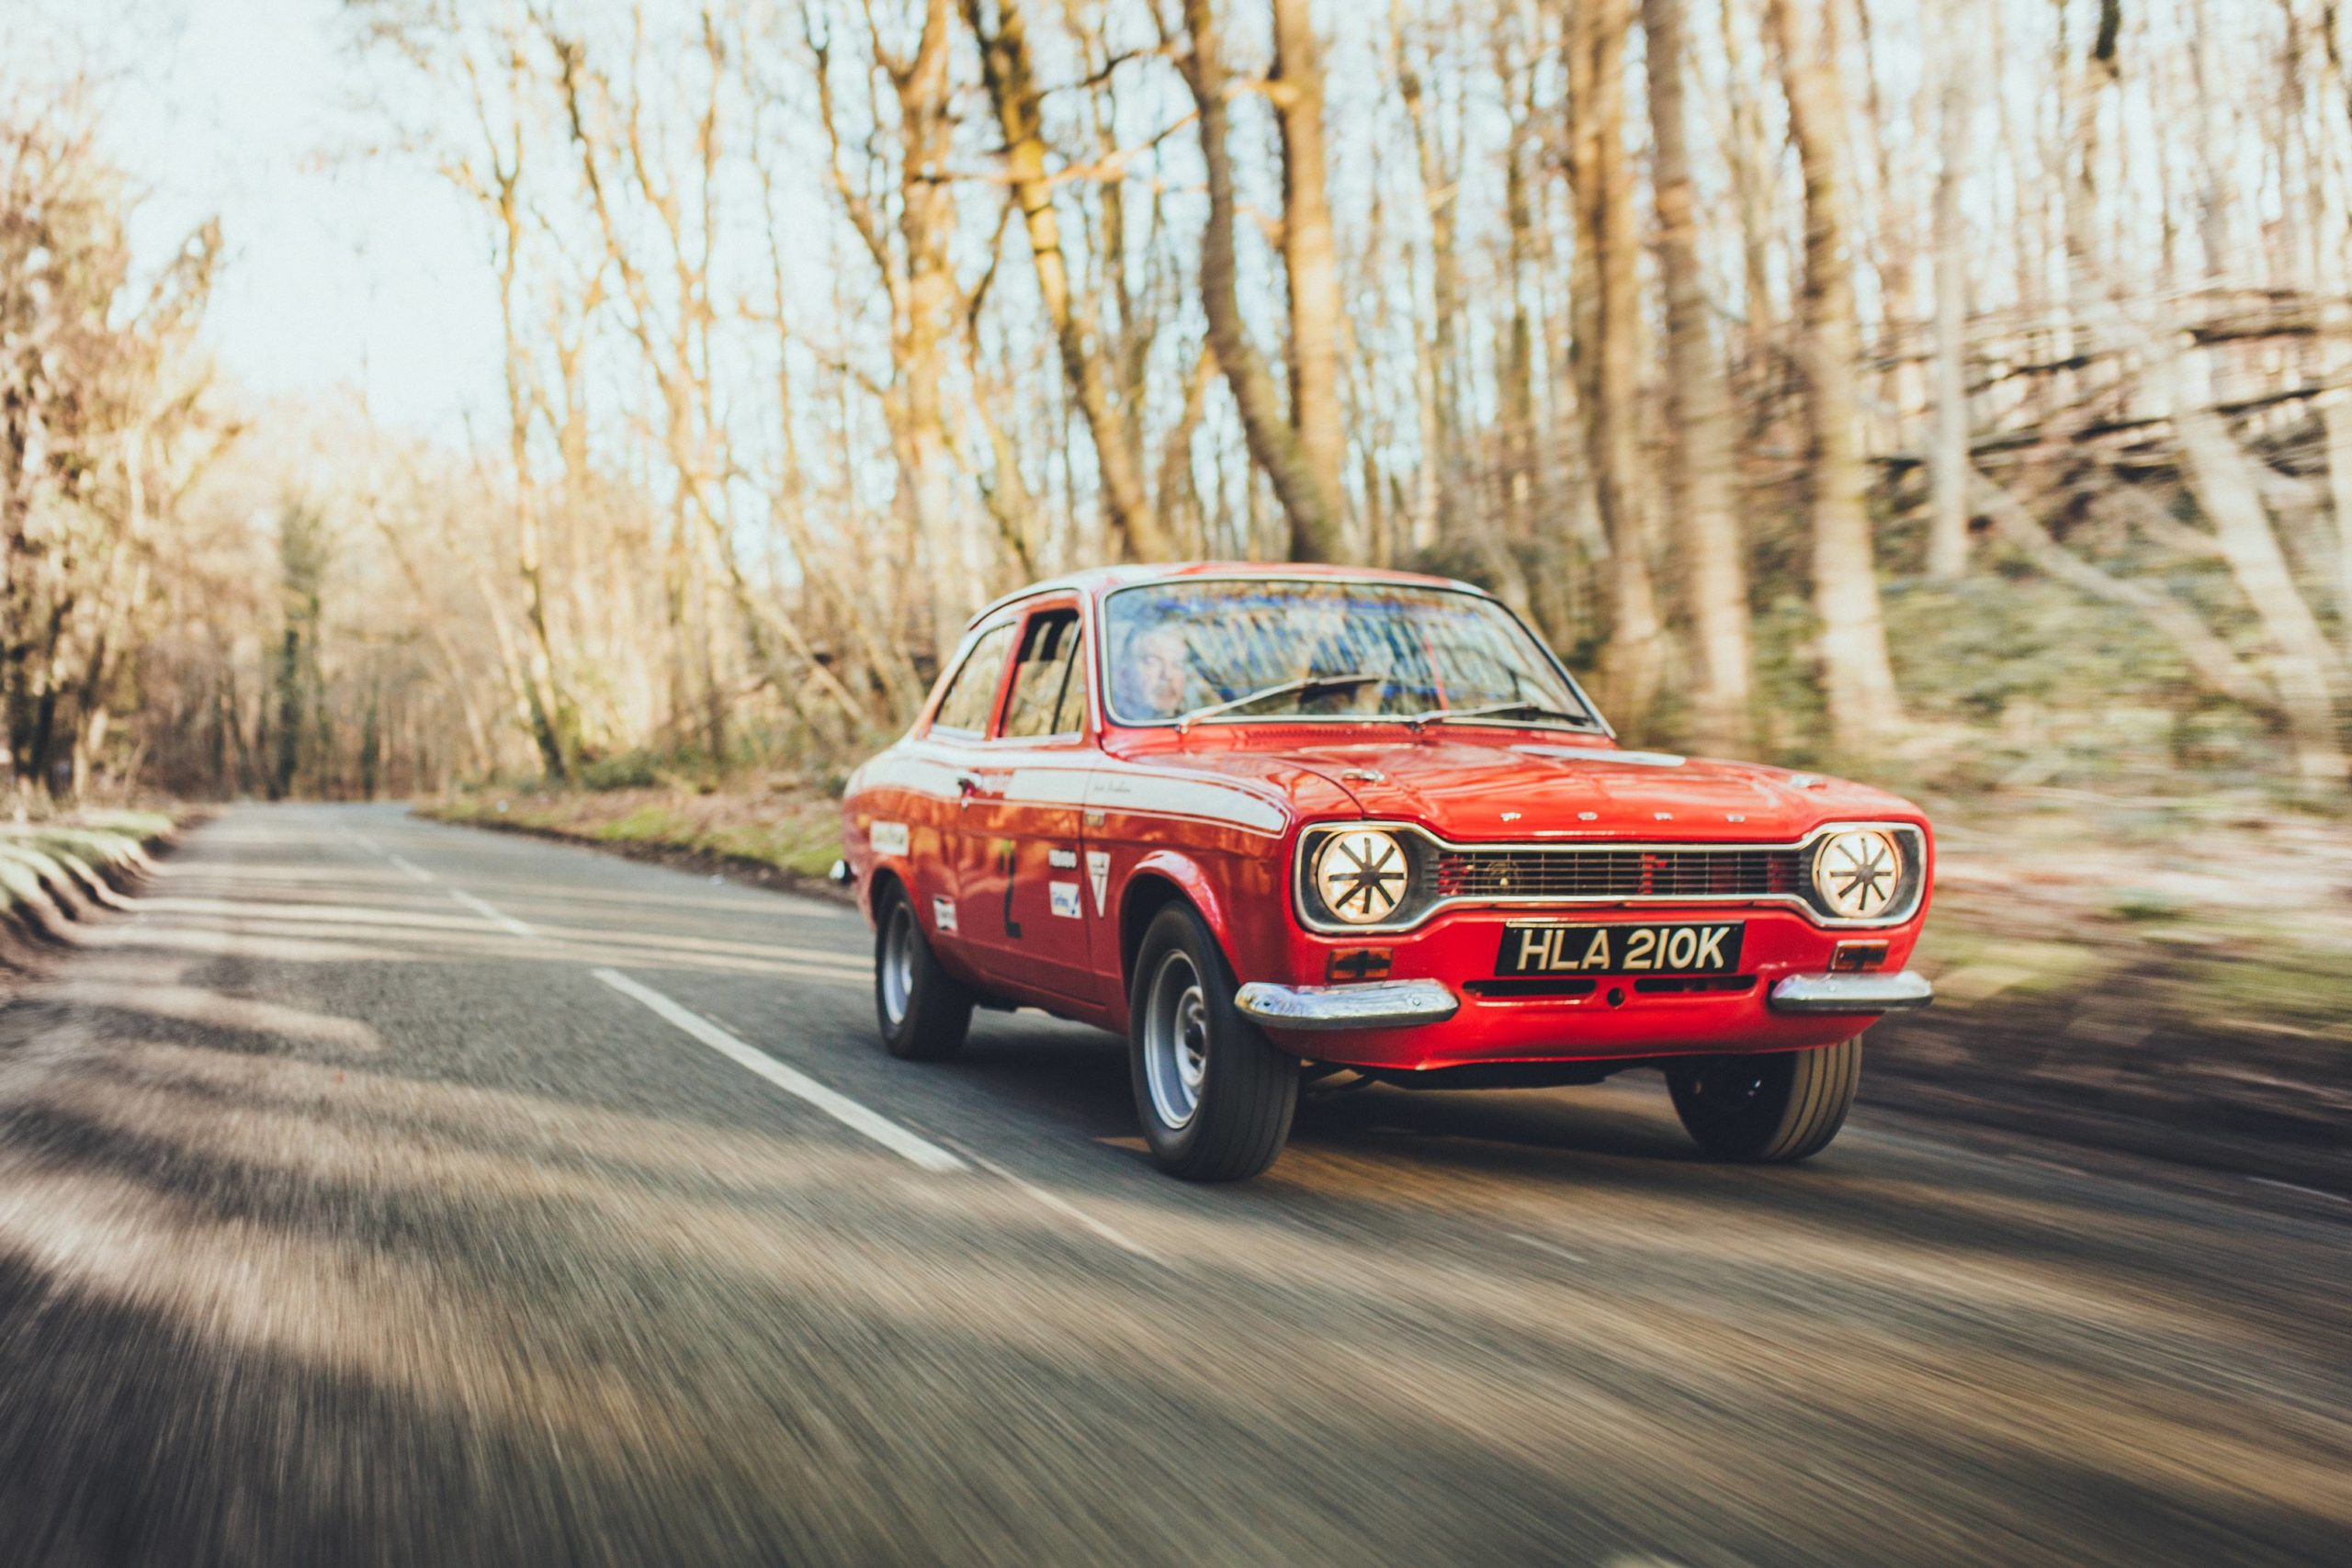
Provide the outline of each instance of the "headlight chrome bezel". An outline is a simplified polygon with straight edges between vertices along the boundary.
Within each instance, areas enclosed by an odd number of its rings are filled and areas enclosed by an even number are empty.
[[[1794,840],[1706,843],[1583,839],[1456,841],[1442,837],[1420,823],[1398,819],[1317,821],[1302,829],[1294,845],[1291,878],[1294,917],[1307,933],[1330,938],[1389,937],[1411,932],[1442,910],[1457,908],[1526,910],[1545,908],[1589,910],[1675,905],[1793,907],[1815,926],[1837,931],[1887,930],[1915,919],[1924,904],[1928,855],[1927,829],[1919,823],[1898,820],[1846,820],[1822,824]],[[1730,853],[1769,850],[1797,852],[1794,884],[1784,892],[1643,897],[1593,897],[1438,896],[1438,860],[1443,852],[1547,852],[1581,849],[1627,852],[1713,850]],[[1407,889],[1386,919],[1351,922],[1332,916],[1318,893],[1315,873],[1318,854],[1339,834],[1374,830],[1394,840],[1403,849],[1409,867]],[[1894,892],[1881,912],[1866,918],[1841,918],[1818,891],[1816,875],[1823,849],[1839,835],[1863,831],[1881,833],[1893,844],[1898,863]]]
[[[1873,924],[1885,922],[1889,911],[1902,906],[1908,878],[1908,858],[1896,836],[1883,827],[1837,827],[1820,837],[1807,863],[1807,877],[1814,904],[1829,919],[1849,923]]]

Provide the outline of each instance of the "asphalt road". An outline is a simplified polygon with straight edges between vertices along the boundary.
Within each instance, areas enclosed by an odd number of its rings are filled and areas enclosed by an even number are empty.
[[[1755,1172],[1695,1160],[1652,1077],[1558,1093],[1418,1096],[1379,1089],[1310,1106],[1275,1171],[1246,1188],[1196,1189],[1159,1177],[1140,1152],[1118,1043],[1033,1015],[984,1015],[965,1057],[945,1066],[893,1063],[874,1042],[863,923],[851,912],[539,842],[420,823],[390,807],[236,809],[193,835],[140,901],[0,1020],[0,1562],[30,1563],[1438,1562],[1580,1563],[2345,1562],[2352,1542],[2352,1205],[1908,1122],[1867,1110],[1815,1165]]]

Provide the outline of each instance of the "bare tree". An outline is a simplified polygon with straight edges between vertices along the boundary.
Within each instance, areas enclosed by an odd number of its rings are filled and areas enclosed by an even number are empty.
[[[1007,175],[1022,213],[1042,298],[1058,345],[1062,367],[1092,438],[1113,536],[1124,554],[1148,559],[1167,556],[1167,536],[1146,494],[1136,426],[1115,408],[1103,369],[1104,337],[1091,299],[1074,296],[1048,174],[1042,100],[1030,54],[1021,0],[995,0],[995,27],[989,27],[987,0],[962,0],[965,16],[979,43],[984,82],[1004,138]]]
[[[1340,536],[1340,495],[1327,482],[1284,407],[1282,390],[1250,339],[1238,296],[1234,179],[1229,141],[1229,87],[1213,0],[1185,0],[1183,13],[1189,45],[1182,62],[1198,113],[1209,207],[1200,243],[1199,280],[1208,339],[1234,397],[1251,457],[1269,479],[1287,518],[1291,553],[1295,558],[1320,559],[1335,557]]]
[[[1293,419],[1300,451],[1324,505],[1305,523],[1294,514],[1294,553],[1304,559],[1340,559],[1346,547],[1341,513],[1346,445],[1340,402],[1342,319],[1325,151],[1325,98],[1321,51],[1307,0],[1272,0],[1273,72],[1267,89],[1276,109],[1283,176],[1282,250],[1290,299],[1288,353]]]
[[[1700,646],[1697,727],[1702,742],[1720,748],[1739,748],[1750,739],[1750,661],[1746,554],[1739,521],[1729,385],[1711,329],[1701,266],[1684,116],[1685,30],[1683,0],[1644,0],[1643,16],[1656,162],[1653,177],[1668,335],[1668,400],[1677,443],[1672,494],[1687,552],[1686,584]]]
[[[1571,16],[1569,78],[1575,114],[1570,170],[1578,218],[1577,347],[1579,413],[1609,551],[1611,632],[1603,666],[1610,699],[1619,711],[1635,721],[1647,717],[1664,679],[1667,646],[1650,565],[1654,513],[1639,436],[1641,315],[1638,267],[1641,243],[1634,221],[1632,173],[1624,141],[1625,55],[1632,0],[1592,0],[1576,6]]]
[[[1838,0],[1823,0],[1810,24],[1799,12],[1809,0],[1770,0],[1792,136],[1800,152],[1805,195],[1803,375],[1807,429],[1814,602],[1820,625],[1820,653],[1833,732],[1842,750],[1865,751],[1883,740],[1902,716],[1886,643],[1876,574],[1857,374],[1860,343],[1852,275],[1847,107],[1838,71]]]
[[[1939,0],[1939,165],[1934,196],[1934,423],[1931,449],[1931,493],[1927,569],[1931,578],[1956,579],[1967,570],[1969,524],[1968,455],[1969,412],[1964,367],[1967,302],[1967,231],[1961,206],[1969,138],[1968,20],[1960,0]]]
[[[520,191],[527,143],[521,101],[527,73],[519,41],[509,39],[503,60],[507,111],[503,128],[493,117],[492,93],[470,53],[461,57],[472,104],[481,166],[469,158],[447,164],[449,175],[481,204],[492,219],[493,247],[503,342],[503,373],[508,412],[508,455],[512,468],[514,571],[523,592],[527,653],[526,691],[532,731],[547,774],[558,780],[568,779],[576,765],[577,736],[575,712],[562,687],[546,607],[541,522],[535,490],[530,446],[535,391],[517,285],[526,231]]]

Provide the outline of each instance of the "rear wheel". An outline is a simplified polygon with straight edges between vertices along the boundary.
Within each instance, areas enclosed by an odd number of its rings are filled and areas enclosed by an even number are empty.
[[[1140,945],[1130,1004],[1131,1078],[1138,1112],[1151,1151],[1162,1168],[1188,1179],[1225,1182],[1258,1175],[1273,1162],[1286,1141],[1298,1099],[1300,1064],[1274,1048],[1235,1004],[1236,985],[1220,950],[1199,916],[1188,907],[1175,904],[1155,917]]]
[[[1668,1066],[1666,1073],[1674,1105],[1686,1130],[1709,1156],[1723,1160],[1753,1163],[1794,1163],[1815,1155],[1835,1139],[1856,1096],[1861,1059],[1860,1036],[1826,1048],[1698,1058]]]
[[[966,1038],[977,996],[940,966],[921,929],[912,902],[902,888],[893,887],[884,896],[877,918],[875,983],[877,1021],[885,1044],[894,1057],[915,1060],[940,1060],[955,1055]]]

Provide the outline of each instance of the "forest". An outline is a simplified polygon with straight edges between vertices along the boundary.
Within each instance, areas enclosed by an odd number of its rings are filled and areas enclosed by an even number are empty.
[[[1403,565],[1480,582],[1519,608],[1572,663],[1629,739],[1859,769],[1949,795],[2025,785],[2141,795],[2229,788],[2330,814],[2343,805],[2352,676],[2352,21],[2333,0],[346,0],[344,41],[382,86],[378,157],[412,161],[466,201],[498,304],[501,419],[456,445],[376,423],[360,400],[256,400],[210,364],[204,312],[232,236],[205,223],[160,262],[130,243],[140,194],[106,154],[99,100],[77,83],[0,79],[0,750],[17,797],[411,796],[491,780],[596,786],[768,768],[822,782],[908,720],[970,612],[1023,581],[1105,561],[1216,558]]]

